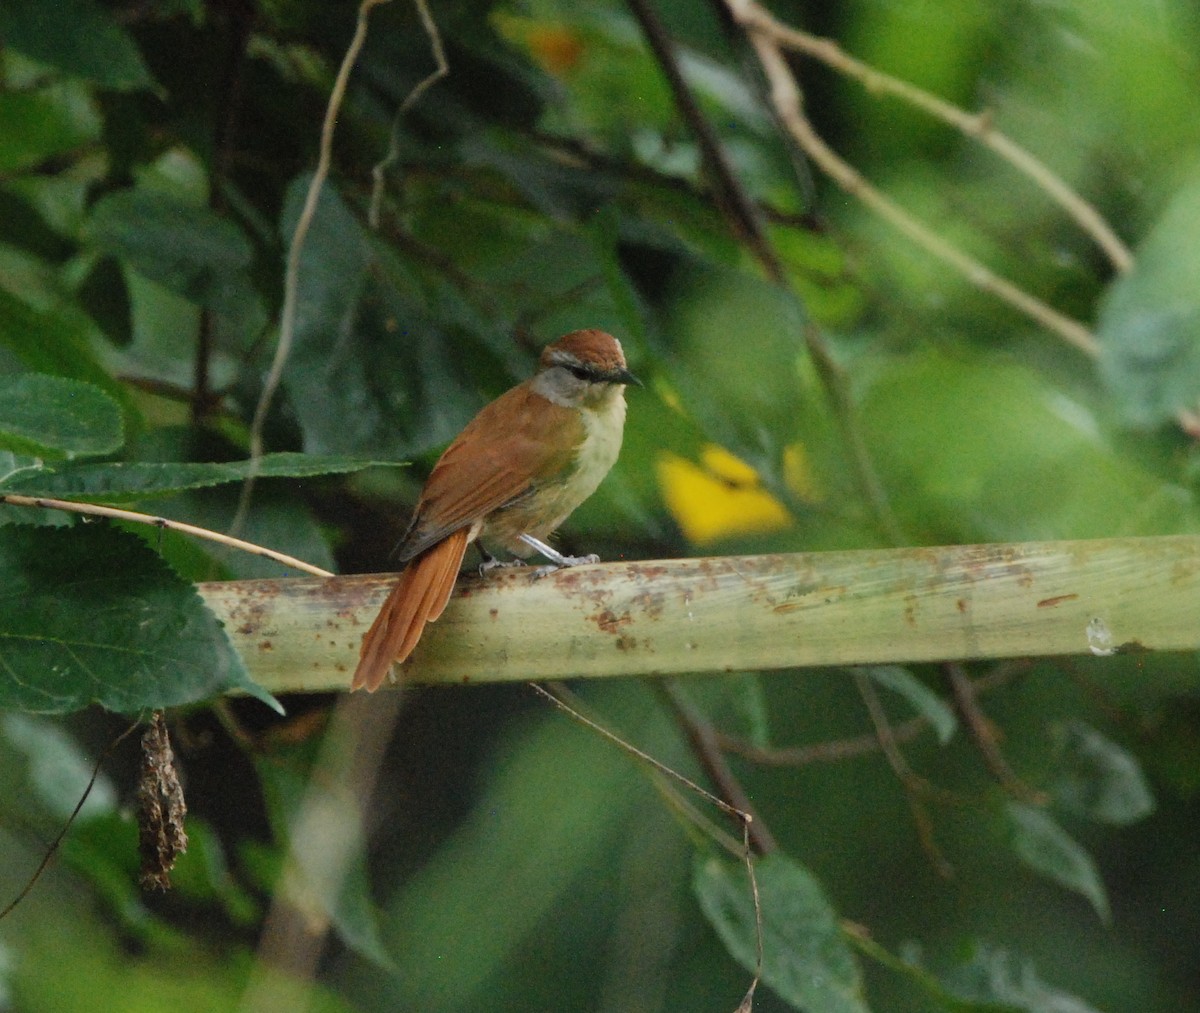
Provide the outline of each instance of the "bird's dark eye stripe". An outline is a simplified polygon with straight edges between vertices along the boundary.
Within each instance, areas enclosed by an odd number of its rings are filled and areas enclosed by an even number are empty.
[[[595,369],[586,366],[573,364],[564,366],[572,375],[581,380],[594,381],[598,379],[599,375]]]

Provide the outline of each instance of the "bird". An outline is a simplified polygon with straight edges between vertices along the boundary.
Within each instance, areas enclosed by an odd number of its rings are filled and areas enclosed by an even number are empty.
[[[626,418],[625,386],[642,384],[628,369],[620,341],[602,330],[584,329],[567,333],[542,349],[536,373],[482,408],[437,460],[421,492],[410,523],[394,554],[405,566],[362,641],[350,690],[376,691],[395,665],[413,652],[427,624],[440,618],[453,589],[468,546],[475,542],[483,559],[480,572],[502,565],[485,547],[496,544],[521,559],[537,552],[553,564],[537,571],[538,575],[562,567],[599,561],[597,556],[564,556],[546,543],[551,534],[597,488],[618,458]]]

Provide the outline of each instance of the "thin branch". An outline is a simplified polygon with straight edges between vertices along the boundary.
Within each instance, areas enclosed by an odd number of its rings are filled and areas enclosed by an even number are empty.
[[[404,115],[431,86],[448,74],[449,68],[441,35],[429,9],[427,0],[414,0],[418,14],[429,41],[436,68],[417,83],[401,103],[394,117],[390,133],[389,149],[385,157],[372,168],[373,181],[368,214],[368,223],[372,229],[377,229],[386,180],[386,173],[400,158],[400,127]]]
[[[853,676],[856,687],[864,702],[883,753],[894,773],[911,795],[930,796],[939,794],[938,790],[926,779],[915,774],[900,749],[886,712],[870,677],[861,670],[854,670]]]
[[[757,4],[743,6],[742,23],[767,33],[783,47],[806,54],[859,81],[869,92],[890,94],[942,121],[995,152],[1001,159],[1026,176],[1064,210],[1107,256],[1115,269],[1123,274],[1133,267],[1133,255],[1098,210],[1084,199],[1037,157],[995,127],[989,112],[972,114],[910,83],[887,74],[849,55],[832,39],[817,37],[780,22]]]
[[[751,0],[726,0],[737,21],[745,27],[769,83],[772,104],[794,142],[840,187],[891,224],[929,254],[946,263],[975,286],[1007,303],[1090,357],[1095,358],[1099,352],[1098,342],[1090,330],[992,271],[982,263],[936,233],[873,186],[852,166],[835,153],[816,132],[804,114],[801,93],[777,39],[755,19],[761,8]]]
[[[882,748],[879,738],[872,733],[803,746],[781,747],[761,747],[739,737],[717,731],[717,742],[724,751],[763,766],[804,766],[816,763],[836,762],[878,753]],[[899,745],[915,739],[930,726],[928,720],[922,716],[917,716],[892,727],[892,740]]]
[[[41,861],[20,891],[0,912],[0,921],[9,916],[14,909],[26,898],[58,851],[65,837],[70,830],[91,793],[96,782],[102,765],[115,750],[119,744],[138,728],[140,722],[135,722],[115,738],[97,758],[87,784],[71,813],[58,834],[45,850]]]
[[[289,246],[284,278],[284,295],[281,313],[279,338],[268,374],[251,423],[249,438],[250,471],[243,484],[231,531],[239,532],[247,514],[255,481],[255,464],[263,454],[263,429],[289,357],[294,340],[298,298],[300,258],[316,211],[320,193],[331,167],[334,129],[346,94],[350,75],[366,40],[369,12],[374,8],[391,0],[361,0],[354,34],[341,62],[327,105],[320,136],[318,160]]]
[[[750,762],[765,766],[804,766],[816,763],[836,762],[874,754],[882,750],[880,739],[874,734],[866,734],[801,746],[759,746],[739,736],[717,730],[717,740],[723,751],[734,754]],[[972,693],[977,696],[1008,684],[1021,672],[1030,666],[1026,658],[995,665],[991,671],[971,681]],[[905,744],[915,739],[932,725],[924,715],[918,715],[903,722],[891,726],[891,740],[897,744]]]
[[[723,797],[738,810],[754,816],[749,826],[750,836],[757,854],[766,855],[778,850],[778,843],[754,808],[747,794],[729,766],[721,750],[716,732],[701,712],[671,682],[663,682],[661,691],[678,717],[697,758]]]
[[[951,799],[949,795],[934,787],[928,780],[917,775],[911,768],[896,742],[888,717],[872,681],[861,669],[854,672],[855,684],[866,706],[882,750],[892,770],[904,788],[922,849],[939,875],[947,879],[952,877],[953,869],[935,840],[933,824],[925,803],[931,798]]]
[[[738,179],[714,130],[700,108],[683,74],[666,30],[647,0],[628,0],[628,4],[636,17],[667,80],[677,107],[696,138],[705,170],[713,186],[716,202],[735,235],[752,251],[772,281],[782,284],[786,278],[780,259],[764,233],[758,209]]]
[[[596,721],[583,714],[578,705],[568,702],[572,695],[567,687],[559,683],[552,683],[547,687],[535,682],[529,682],[530,688],[579,723],[595,732],[641,763],[647,766],[659,774],[681,784],[720,810],[744,823],[751,823],[752,817],[750,813],[713,794],[644,751],[633,745]]]
[[[74,513],[148,525],[178,532],[269,559],[291,568],[320,577],[334,576],[330,572],[292,556],[215,531],[172,519],[102,505],[42,497],[32,497],[14,494],[0,494],[0,503],[16,506],[59,510]]]
[[[741,856],[746,867],[755,917],[756,937],[756,963],[752,980],[737,1011],[750,1012],[753,997],[762,974],[764,939],[761,900],[758,886],[752,847],[753,841],[760,854],[764,854],[763,845],[768,843],[773,851],[776,846],[774,840],[747,807],[742,808],[718,797],[585,715],[571,700],[573,696],[568,687],[560,683],[551,684],[550,689],[531,681],[530,687],[573,719],[601,736],[650,769],[655,776],[667,782],[677,782],[723,812],[738,819],[742,827]],[[690,816],[693,810],[671,792],[666,797],[677,805],[678,810]]]
[[[950,662],[942,666],[952,692],[957,711],[969,730],[988,770],[1005,791],[1017,798],[1036,804],[1046,804],[1048,796],[1027,784],[1019,777],[1008,763],[1000,749],[995,729],[980,706],[976,697],[976,690],[962,665],[956,662]]]

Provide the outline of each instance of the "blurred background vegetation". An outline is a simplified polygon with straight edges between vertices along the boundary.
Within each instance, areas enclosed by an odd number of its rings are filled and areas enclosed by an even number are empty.
[[[833,40],[861,61],[985,118],[1075,189],[1136,253],[1133,271],[1105,251],[1036,184],[961,130],[811,58],[791,58],[815,132],[883,192],[1020,289],[1083,326],[1074,345],[919,248],[820,172],[780,126],[754,49],[723,3],[448,0],[430,7],[449,72],[397,111],[436,65],[430,36],[412,2],[377,6],[340,112],[331,169],[299,262],[292,349],[263,430],[265,451],[304,454],[256,484],[240,534],[338,572],[383,570],[429,464],[480,405],[528,374],[540,346],[570,328],[599,326],[619,336],[646,390],[631,392],[625,450],[613,474],[561,533],[564,547],[612,559],[1195,532],[1200,349],[1200,19],[1185,0],[862,0],[773,3],[780,22]],[[116,746],[50,869],[0,928],[0,1007],[31,1011],[200,1009],[733,1010],[749,983],[745,892],[711,839],[687,824],[631,759],[519,687],[406,691],[369,796],[366,840],[336,834],[344,808],[293,833],[321,746],[352,766],[355,726],[330,722],[333,699],[286,699],[287,719],[250,699],[206,707],[224,683],[190,674],[185,690],[30,703],[15,673],[39,669],[16,645],[23,594],[74,630],[137,626],[102,590],[84,601],[54,592],[97,558],[114,578],[134,557],[182,602],[187,581],[286,574],[258,557],[209,551],[176,536],[74,526],[62,515],[3,507],[5,707],[0,724],[0,886],[15,896],[76,803],[94,761],[138,712],[168,702],[188,802],[191,846],[165,895],[136,886],[135,739]],[[680,681],[669,694],[641,681],[576,687],[590,713],[679,771],[706,779],[688,732],[721,730],[721,758],[778,844],[764,886],[769,970],[756,1010],[1138,1010],[1200,1009],[1200,695],[1195,657],[1124,656],[954,669],[795,672]],[[174,466],[243,461],[279,334],[286,256],[315,163],[329,91],[356,24],[356,5],[305,0],[1,0],[0,14],[0,368],[9,379],[43,374],[72,384],[6,388],[21,407],[103,391],[116,434],[74,449],[6,429],[4,487],[104,499],[134,464],[171,465],[145,509],[223,530],[234,522],[241,473],[203,480]],[[279,878],[288,848],[343,850],[346,884],[334,897]],[[280,961],[280,938],[312,944],[311,988],[284,1001],[264,965]],[[905,762],[880,750],[868,702],[887,712]],[[293,936],[262,929],[276,895]],[[188,671],[212,666],[212,645],[187,660]],[[983,715],[961,700],[973,680]]]

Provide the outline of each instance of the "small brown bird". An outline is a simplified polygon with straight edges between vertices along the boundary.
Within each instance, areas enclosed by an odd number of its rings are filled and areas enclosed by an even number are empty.
[[[619,341],[605,332],[591,329],[571,332],[543,349],[536,374],[483,408],[439,458],[426,483],[396,555],[406,566],[364,638],[351,688],[378,689],[393,663],[403,662],[413,651],[427,623],[440,617],[451,595],[467,546],[478,539],[485,569],[498,564],[483,548],[494,543],[522,558],[537,550],[557,567],[597,561],[595,556],[567,557],[543,541],[596,489],[619,455],[625,416],[624,385],[641,383],[629,372]]]

